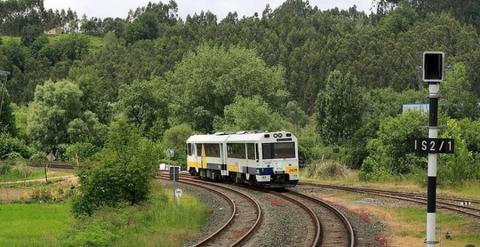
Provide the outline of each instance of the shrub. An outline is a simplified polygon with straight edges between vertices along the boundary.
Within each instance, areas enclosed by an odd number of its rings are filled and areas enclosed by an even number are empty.
[[[40,162],[38,161],[43,161],[47,160],[47,154],[44,152],[38,151],[31,155],[30,160]]]
[[[153,173],[155,168],[158,163],[158,153],[154,152],[153,143],[141,137],[139,131],[129,125],[125,119],[121,119],[111,124],[108,142],[105,148],[97,154],[94,161],[80,171],[79,177],[80,187],[80,194],[73,200],[73,211],[76,216],[84,214],[91,215],[95,209],[105,206],[115,206],[122,202],[127,202],[131,204],[135,204],[143,201],[147,198],[150,191],[150,183],[153,177]]]
[[[186,164],[186,149],[185,151],[186,140],[193,134],[193,130],[189,125],[185,124],[181,124],[172,127],[165,131],[162,142],[165,149],[168,148],[172,148],[174,151],[174,155],[173,160],[178,161],[179,163]]]
[[[74,144],[68,145],[66,149],[66,154],[69,159],[70,160],[74,160],[77,158],[80,160],[85,160],[91,157],[100,150],[97,147],[90,143],[76,143]]]
[[[394,175],[409,174],[415,167],[419,167],[425,162],[425,158],[417,156],[411,152],[410,141],[416,137],[425,135],[420,127],[426,123],[426,116],[418,112],[411,111],[400,115],[396,117],[388,117],[380,121],[380,127],[377,133],[378,137],[369,141],[367,147],[369,154],[361,168],[360,178],[365,179],[378,179],[382,176],[390,174]]]
[[[340,162],[331,160],[323,160],[315,162],[314,162],[307,167],[306,170],[306,175],[310,177],[317,178],[334,178],[334,179],[347,177],[346,176],[348,172],[347,168],[342,164]]]
[[[12,174],[13,173],[22,178],[25,179],[32,175],[33,172],[31,168],[24,164],[18,164],[20,165],[16,165],[12,170]]]
[[[0,175],[4,175],[10,172],[11,170],[11,166],[7,164],[0,164]]]
[[[32,148],[26,145],[22,140],[6,135],[1,134],[3,135],[0,135],[0,159],[5,159],[7,155],[13,152],[15,152],[19,154],[24,158],[28,159],[35,150]]]
[[[455,141],[455,154],[441,154],[439,158],[438,180],[439,184],[450,185],[456,185],[461,184],[467,180],[480,178],[480,172],[478,171],[478,167],[475,163],[474,157],[471,152],[468,151],[467,146],[467,142],[461,138],[461,133],[462,131],[457,121],[453,119],[449,119],[447,122],[447,128],[443,134],[442,132],[442,137],[447,138],[453,138]]]
[[[4,159],[9,160],[22,160],[23,158],[20,153],[16,152],[12,152],[4,156]]]

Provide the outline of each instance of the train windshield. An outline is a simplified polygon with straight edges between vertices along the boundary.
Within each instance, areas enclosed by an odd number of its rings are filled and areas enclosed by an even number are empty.
[[[293,142],[287,142],[283,143],[266,143],[262,144],[262,151],[263,159],[272,159],[291,158],[295,158],[295,143]]]

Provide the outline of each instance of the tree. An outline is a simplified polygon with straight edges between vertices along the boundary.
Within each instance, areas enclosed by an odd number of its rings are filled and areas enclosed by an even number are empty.
[[[289,102],[288,102],[284,110],[284,115],[289,122],[293,124],[296,131],[302,128],[307,124],[308,118],[308,117],[298,104],[296,101],[291,101]]]
[[[153,178],[153,172],[159,159],[158,150],[154,150],[154,145],[149,141],[141,137],[139,131],[128,124],[127,119],[121,118],[110,125],[108,141],[104,149],[97,154],[95,159],[92,164],[81,170],[79,175],[80,189],[80,195],[74,199],[73,210],[76,216],[85,214],[90,216],[96,209],[106,206],[116,206],[122,202],[126,202],[130,204],[137,204],[147,199],[149,195],[151,182]]]
[[[441,154],[439,158],[440,162],[438,178],[440,178],[439,183],[444,185],[448,184],[458,185],[470,179],[476,179],[480,178],[480,172],[478,171],[478,167],[474,162],[471,152],[467,149],[467,142],[461,137],[462,133],[461,126],[456,119],[447,119],[447,127],[443,134],[442,132],[442,137],[447,138],[451,138],[455,140],[455,150],[454,154]]]
[[[349,73],[343,74],[339,71],[335,70],[330,73],[327,80],[325,90],[318,94],[317,103],[318,114],[317,121],[318,127],[322,140],[330,144],[341,144],[351,138],[356,129],[357,129],[361,126],[362,110],[362,99],[356,78]]]
[[[168,148],[172,148],[174,151],[174,156],[173,160],[175,160],[184,163],[186,162],[186,151],[185,149],[186,141],[194,132],[189,124],[181,124],[171,127],[170,129],[166,130],[164,134],[162,143],[165,150]]]
[[[27,118],[27,133],[36,144],[42,146],[44,150],[48,151],[52,148],[57,148],[59,144],[66,144],[76,142],[91,142],[102,143],[102,134],[104,127],[98,121],[95,114],[88,111],[83,111],[81,99],[83,92],[79,89],[77,85],[67,80],[57,82],[48,81],[43,84],[36,87],[34,101],[30,104],[29,111]]]
[[[10,104],[10,97],[7,90],[1,81],[2,79],[2,75],[0,75],[0,128],[0,134],[6,134],[15,135],[16,133],[15,118],[13,114],[12,108]]]
[[[393,175],[408,174],[416,169],[419,169],[425,162],[425,158],[418,156],[411,152],[410,142],[413,138],[424,135],[421,128],[427,122],[426,115],[415,111],[410,111],[394,117],[388,117],[380,121],[380,125],[376,138],[370,139],[368,143],[368,156],[363,163],[359,176],[363,179],[368,180],[374,180],[382,178],[389,175]]]
[[[21,40],[22,44],[26,46],[29,46],[34,43],[34,42],[39,36],[43,34],[43,30],[41,27],[34,25],[28,25],[22,29]]]
[[[120,88],[119,97],[119,101],[116,103],[115,110],[120,113],[124,113],[128,119],[129,123],[140,129],[141,133],[145,136],[155,139],[160,138],[163,133],[163,131],[167,126],[168,111],[167,102],[163,99],[154,95],[152,83],[148,81],[135,81],[130,85],[124,85]]]
[[[251,97],[258,95],[274,109],[278,109],[287,95],[283,78],[283,71],[281,67],[269,67],[260,59],[256,55],[254,51],[236,47],[228,49],[215,47],[201,46],[196,53],[190,53],[175,67],[174,71],[166,75],[167,81],[172,88],[173,96],[171,100],[176,102],[172,109],[177,122],[183,122],[192,123],[194,129],[206,132],[212,131],[212,122],[215,117],[223,117],[225,106],[230,105],[237,96]]]
[[[466,77],[466,70],[464,65],[460,63],[455,63],[452,70],[447,72],[447,80],[441,84],[442,103],[441,107],[442,111],[452,118],[460,119],[463,118],[469,118],[474,119],[480,116],[480,109],[478,97],[475,96],[470,82]]]
[[[217,131],[245,131],[252,130],[275,131],[285,129],[286,123],[282,118],[279,113],[273,112],[269,106],[261,97],[257,96],[250,98],[245,98],[240,96],[235,99],[234,103],[225,107],[223,119],[217,117],[214,122],[214,126]]]

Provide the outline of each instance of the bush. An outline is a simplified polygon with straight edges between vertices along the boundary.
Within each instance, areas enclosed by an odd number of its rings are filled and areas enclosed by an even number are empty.
[[[32,148],[26,145],[22,140],[6,135],[0,135],[0,159],[5,159],[7,155],[13,152],[20,154],[22,158],[28,159],[32,154],[35,150]]]
[[[4,175],[10,172],[11,170],[11,166],[7,164],[0,164],[0,175]]]
[[[154,145],[149,141],[141,137],[139,131],[129,125],[124,118],[112,123],[109,134],[109,139],[106,147],[95,156],[95,160],[89,165],[82,169],[79,174],[80,190],[80,194],[73,200],[73,211],[76,216],[85,215],[92,215],[93,211],[104,206],[115,206],[122,202],[127,202],[131,204],[139,203],[147,199],[150,191],[150,183],[153,177],[153,173],[158,163],[158,153],[154,151]]]
[[[162,142],[163,144],[164,152],[168,148],[172,148],[174,151],[174,156],[172,159],[182,164],[186,164],[186,151],[185,149],[186,141],[192,134],[193,136],[193,131],[191,127],[187,124],[181,124],[172,127],[165,131]]]
[[[25,179],[32,175],[33,172],[31,168],[24,164],[18,164],[20,165],[16,165],[12,170],[12,173],[24,179]]]
[[[342,178],[346,177],[346,176],[348,172],[347,168],[342,164],[337,161],[327,160],[323,160],[315,162],[314,162],[307,167],[306,170],[306,175],[313,178],[327,178],[332,179]]]
[[[68,145],[66,149],[66,154],[69,160],[74,160],[77,158],[80,160],[85,160],[91,157],[100,150],[97,147],[90,143],[76,143],[74,144]]]
[[[455,141],[455,154],[441,154],[439,158],[438,181],[440,185],[458,185],[470,179],[480,179],[480,173],[478,167],[475,162],[474,157],[471,152],[468,151],[467,147],[467,143],[461,136],[462,131],[458,122],[452,118],[447,121],[447,128],[443,134],[442,132],[442,137],[447,138],[453,138]]]
[[[43,161],[47,160],[47,154],[45,152],[37,151],[39,152],[35,152],[30,158],[30,160],[40,162],[38,161]]]
[[[413,138],[426,135],[421,128],[426,122],[426,116],[418,112],[411,111],[400,115],[396,117],[388,117],[380,121],[380,127],[377,133],[378,137],[369,141],[367,147],[369,154],[361,168],[360,178],[365,180],[374,179],[378,179],[389,174],[395,175],[408,174],[416,167],[421,167],[425,162],[425,158],[412,153],[410,146],[410,142]]]
[[[14,160],[14,161],[18,160],[22,160],[23,158],[20,153],[16,152],[12,152],[4,156],[4,159],[7,160]]]

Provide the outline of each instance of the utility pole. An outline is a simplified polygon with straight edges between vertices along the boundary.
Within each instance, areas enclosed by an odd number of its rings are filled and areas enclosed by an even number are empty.
[[[0,109],[0,120],[1,118],[1,117],[3,105],[5,94],[3,88],[4,86],[5,88],[5,92],[7,89],[6,85],[8,77],[8,75],[11,73],[7,71],[0,70],[0,75],[2,78],[3,84],[1,88],[1,92]]]

